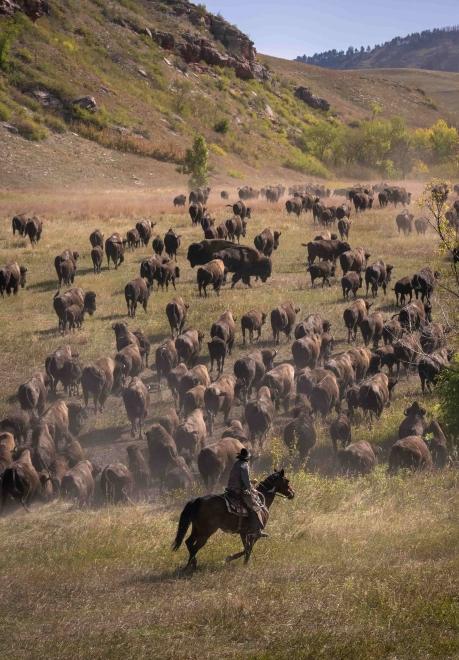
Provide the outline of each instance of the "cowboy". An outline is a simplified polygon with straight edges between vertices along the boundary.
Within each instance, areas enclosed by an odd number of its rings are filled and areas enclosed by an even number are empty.
[[[231,469],[228,481],[227,491],[234,495],[244,503],[248,510],[249,514],[249,528],[254,535],[266,537],[268,535],[262,531],[264,526],[261,516],[261,506],[256,494],[252,488],[249,469],[249,461],[251,457],[247,449],[243,447],[236,457],[236,461]]]

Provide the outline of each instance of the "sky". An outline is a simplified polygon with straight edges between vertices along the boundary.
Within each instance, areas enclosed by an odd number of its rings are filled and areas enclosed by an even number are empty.
[[[398,36],[433,28],[459,24],[459,0],[324,0],[320,1],[302,0],[205,0],[205,6],[213,13],[220,13],[228,20],[236,25],[252,39],[258,52],[289,59],[304,54],[309,55],[331,49],[346,50],[348,46],[373,46]]]

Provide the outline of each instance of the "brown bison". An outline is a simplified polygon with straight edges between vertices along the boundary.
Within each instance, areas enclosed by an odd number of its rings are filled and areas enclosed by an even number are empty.
[[[93,396],[94,411],[97,415],[98,410],[102,412],[106,401],[109,395],[119,389],[121,382],[121,371],[117,367],[114,359],[106,357],[98,359],[92,364],[84,367],[82,371],[81,382],[84,402],[87,408],[90,394]]]
[[[84,460],[79,462],[73,467],[66,472],[62,478],[61,485],[61,493],[64,498],[73,500],[81,507],[90,505],[93,499],[95,487],[94,474],[94,468],[89,460]]]
[[[147,307],[150,294],[150,285],[147,279],[143,278],[136,278],[125,285],[125,300],[126,300],[128,316],[134,318],[136,314],[137,304],[141,304],[146,314],[147,311]]]
[[[204,448],[199,452],[197,460],[198,468],[205,485],[209,489],[215,488],[220,481],[226,482],[231,468],[236,460],[236,456],[244,446],[238,439],[230,437],[225,437],[220,440]]]
[[[142,426],[147,414],[150,401],[150,397],[148,389],[139,377],[133,377],[127,386],[122,389],[122,396],[128,418],[131,424],[131,434],[133,437],[138,429],[140,439],[142,436]]]
[[[110,267],[110,259],[114,264],[116,270],[124,261],[125,243],[121,237],[120,233],[113,233],[105,242],[105,252],[107,259],[108,270]]]
[[[292,330],[297,314],[300,310],[300,308],[294,306],[293,302],[288,301],[288,302],[283,303],[271,311],[271,326],[273,334],[273,339],[275,344],[279,344],[280,333],[283,332],[289,340],[290,339]]]
[[[19,287],[24,288],[26,285],[26,275],[28,271],[27,267],[21,266],[16,262],[12,262],[0,269],[0,294],[3,298],[5,291],[8,296],[13,292],[14,296],[18,293]]]
[[[273,251],[279,247],[279,240],[282,232],[276,231],[273,232],[270,228],[265,228],[259,235],[255,236],[254,240],[254,244],[258,251],[268,257],[271,256]]]
[[[129,469],[123,463],[113,463],[104,467],[100,476],[100,488],[104,498],[108,504],[116,504],[129,501],[133,486],[133,477]]]
[[[408,436],[395,442],[390,451],[389,458],[389,473],[395,473],[400,469],[423,470],[428,470],[432,468],[432,458],[428,447],[424,440],[418,436]]]
[[[337,449],[337,459],[341,470],[344,474],[353,475],[361,475],[370,473],[376,465],[376,455],[370,443],[366,441],[360,441],[348,445],[344,448]]]
[[[204,296],[207,297],[207,287],[211,285],[218,296],[223,283],[225,282],[226,274],[224,263],[221,259],[215,259],[202,266],[197,269],[197,280],[199,295],[202,296],[202,291],[204,291]]]
[[[197,408],[186,417],[185,421],[180,424],[176,432],[175,439],[178,453],[183,457],[188,465],[195,459],[204,445],[207,434],[207,431],[202,409]]]

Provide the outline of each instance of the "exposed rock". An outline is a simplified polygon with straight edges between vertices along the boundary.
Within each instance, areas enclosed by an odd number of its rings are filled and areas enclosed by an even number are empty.
[[[47,0],[0,0],[0,15],[12,16],[15,12],[20,11],[24,13],[33,21],[35,21],[44,15],[49,15],[49,4]]]
[[[36,89],[32,91],[32,94],[39,103],[44,106],[56,109],[62,109],[62,102],[58,98],[53,95],[47,90]]]
[[[91,96],[85,96],[80,98],[79,98],[72,101],[72,104],[80,107],[86,110],[95,112],[97,109],[97,103],[95,98]]]
[[[177,42],[172,34],[157,32],[149,28],[153,39],[163,48],[177,52],[187,63],[193,63],[204,62],[210,66],[218,66],[234,68],[237,77],[246,80],[255,78],[264,79],[269,79],[269,72],[263,65],[256,61],[256,50],[252,41],[243,33],[220,16],[216,16],[185,0],[165,0],[164,3],[170,7],[171,12],[177,16],[186,16],[192,25],[207,29],[211,37],[212,37],[223,45],[228,53],[223,53],[210,41],[197,34],[187,32],[182,34],[183,42]]]
[[[330,109],[330,105],[328,101],[313,94],[310,89],[306,87],[300,86],[295,89],[295,96],[301,100],[314,109],[318,109],[327,111]]]

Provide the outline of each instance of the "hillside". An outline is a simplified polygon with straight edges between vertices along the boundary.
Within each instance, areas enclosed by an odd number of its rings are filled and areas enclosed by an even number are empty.
[[[300,56],[296,59],[308,64],[337,69],[384,68],[413,68],[444,71],[459,72],[459,25],[441,29],[427,30],[402,37],[397,37],[373,48],[361,46],[360,48],[349,47],[346,51],[329,50],[309,57],[305,55]]]
[[[459,121],[459,74],[402,71],[398,77],[387,71],[338,74],[319,68],[258,55],[250,39],[224,19],[184,0],[136,0],[102,3],[97,0],[60,0],[21,4],[4,1],[0,3],[0,135],[7,154],[2,180],[6,187],[38,185],[75,185],[90,182],[128,183],[140,179],[148,185],[150,174],[144,176],[145,162],[161,161],[160,171],[177,178],[176,169],[196,132],[202,133],[208,142],[213,176],[236,181],[258,176],[266,178],[271,171],[277,176],[285,166],[311,176],[329,176],[332,169],[312,152],[305,137],[310,128],[370,119],[374,101],[382,106],[382,117],[401,116],[409,126],[427,127],[442,118],[456,125]],[[329,110],[315,109],[294,95],[297,87],[305,84],[324,101]],[[28,7],[30,18],[19,10],[19,5]],[[110,152],[118,165],[112,169]]]
[[[307,85],[314,89],[317,94],[326,98],[340,118],[346,122],[368,118],[371,112],[371,104],[375,101],[381,104],[382,116],[400,115],[412,126],[428,126],[441,116],[454,125],[459,125],[459,73],[432,71],[413,69],[375,69],[340,71],[264,55],[260,58],[275,74],[280,76],[288,83],[296,85]]]

